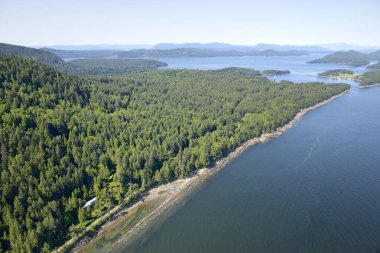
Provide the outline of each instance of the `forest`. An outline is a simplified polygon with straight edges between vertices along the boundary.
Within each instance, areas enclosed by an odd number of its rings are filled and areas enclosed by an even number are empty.
[[[78,59],[68,62],[73,67],[67,71],[72,74],[87,75],[112,74],[125,74],[133,72],[138,72],[156,69],[160,67],[165,67],[169,64],[155,60],[143,59]]]
[[[233,68],[215,71],[177,70],[155,70],[125,75],[97,75],[81,78],[67,74],[32,60],[14,56],[0,55],[0,197],[0,251],[25,252],[49,252],[63,243],[98,217],[117,204],[125,204],[126,200],[150,187],[184,177],[194,170],[208,166],[247,140],[273,130],[291,120],[299,110],[310,106],[348,89],[348,84],[332,85],[313,83],[295,85],[288,82],[274,83],[265,78],[257,77],[257,71]],[[83,210],[82,206],[96,196],[98,200],[93,207]]]
[[[28,47],[14,45],[2,43],[0,43],[0,54],[13,55],[18,55],[18,56],[30,58],[41,63],[51,66],[55,66],[61,64],[65,63],[64,62],[60,57],[53,53],[41,50]]]
[[[290,74],[290,71],[288,70],[263,70],[262,73],[264,75],[281,75]]]
[[[328,70],[324,72],[320,73],[318,73],[318,76],[327,77],[336,77],[342,75],[352,75],[355,73],[351,70],[343,69],[335,69],[333,70]]]
[[[374,70],[380,70],[380,62],[373,64],[366,67],[367,69]]]
[[[360,85],[361,86],[367,86],[376,85],[380,84],[380,71],[371,71],[363,74],[359,77]]]
[[[342,64],[352,66],[361,66],[368,65],[369,63],[369,56],[363,53],[362,53],[352,50],[349,51],[335,52],[331,54],[325,56],[319,59],[316,59],[309,62],[309,63],[313,64],[322,63],[327,63]]]
[[[358,80],[360,76],[359,74],[354,73],[354,71],[345,69],[335,69],[333,70],[328,70],[321,73],[318,73],[318,77],[333,79],[354,80]]]
[[[159,61],[147,59],[78,59],[66,62],[57,55],[54,54],[54,49],[52,52],[26,47],[0,43],[0,54],[15,55],[32,59],[43,64],[45,64],[63,72],[75,75],[88,75],[111,74],[124,74],[134,72],[138,72],[155,69],[167,66],[167,64]],[[105,56],[102,51],[95,51],[95,56]]]

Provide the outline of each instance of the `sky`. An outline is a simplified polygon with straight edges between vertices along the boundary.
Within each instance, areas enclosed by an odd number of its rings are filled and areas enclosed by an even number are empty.
[[[27,46],[62,45],[126,44],[144,44],[197,42],[201,43],[218,42],[246,45],[254,45],[260,43],[306,45],[332,43],[346,43],[362,45],[380,45],[380,0],[249,0],[102,0],[0,0],[0,42]]]

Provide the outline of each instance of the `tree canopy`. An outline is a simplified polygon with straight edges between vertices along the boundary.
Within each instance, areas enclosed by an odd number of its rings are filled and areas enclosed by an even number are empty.
[[[348,89],[348,85],[330,85],[318,83],[299,84],[270,82],[267,78],[254,77],[254,71],[231,69],[216,71],[176,70],[159,70],[123,75],[89,76],[85,79],[63,73],[32,60],[13,56],[0,55],[0,233],[0,244],[2,249],[14,252],[47,252],[60,245],[79,230],[118,203],[123,203],[125,198],[154,185],[185,177],[192,171],[209,165],[249,139],[274,130],[292,119],[299,110],[310,106]],[[82,206],[93,197],[97,197],[96,205],[83,211]]]

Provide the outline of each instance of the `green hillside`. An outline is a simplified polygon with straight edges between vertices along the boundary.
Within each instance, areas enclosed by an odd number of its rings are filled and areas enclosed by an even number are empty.
[[[230,70],[221,71],[166,70],[120,75],[94,76],[83,79],[63,73],[29,59],[12,56],[0,55],[0,173],[1,177],[0,192],[0,236],[1,248],[15,252],[48,252],[63,243],[95,219],[117,204],[124,204],[126,197],[134,195],[156,184],[160,184],[184,177],[192,171],[209,165],[247,140],[273,130],[289,121],[300,109],[305,108],[348,89],[349,85],[327,85],[319,83],[301,84],[274,83],[264,78],[247,77],[247,71]],[[83,211],[82,206],[94,196],[98,199],[94,207]]]
[[[333,53],[325,56],[319,59],[313,60],[308,63],[314,64],[321,63],[325,63],[340,64],[352,66],[361,66],[368,65],[370,60],[370,56],[366,54],[352,50],[350,51],[335,52]]]
[[[78,67],[78,73],[91,75],[96,74],[119,74],[151,70],[167,66],[167,64],[159,61],[154,60],[142,59],[80,59],[71,61],[70,62],[71,65]]]
[[[59,64],[63,63],[63,60],[58,56],[52,53],[37,49],[21,46],[12,45],[10,44],[0,43],[0,54],[13,55],[15,55],[29,58],[50,66]]]
[[[378,62],[378,63],[367,66],[366,68],[372,70],[380,70],[380,62]]]
[[[124,60],[112,59],[90,59],[76,60],[69,62],[64,62],[61,57],[53,53],[60,52],[59,50],[55,50],[47,51],[36,49],[26,47],[0,43],[0,54],[13,55],[20,56],[26,58],[32,59],[36,61],[50,66],[60,71],[71,74],[78,75],[88,75],[111,74],[123,74],[135,72],[151,70],[166,66],[167,64],[159,61],[144,59],[128,59]],[[102,57],[106,55],[101,52],[96,51],[97,55],[90,53],[90,55]]]

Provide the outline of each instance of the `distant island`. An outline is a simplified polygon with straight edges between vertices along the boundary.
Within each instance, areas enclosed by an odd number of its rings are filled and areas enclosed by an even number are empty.
[[[380,70],[380,62],[378,62],[378,63],[367,66],[366,68],[372,70]]]
[[[269,76],[281,75],[290,74],[290,71],[288,70],[263,70],[262,73],[264,75],[271,75]]]
[[[325,63],[340,64],[352,66],[361,66],[368,65],[369,63],[369,57],[365,54],[352,50],[345,52],[336,52],[325,56],[319,59],[313,60],[308,63],[314,64],[319,63]]]
[[[357,67],[360,66],[364,66],[369,64],[371,60],[380,60],[380,50],[377,51],[369,54],[367,54],[352,50],[348,51],[344,51],[336,52],[329,54],[319,59],[315,59],[307,63],[314,64],[321,63],[340,64]]]
[[[358,75],[353,72],[353,71],[345,69],[337,69],[333,70],[329,70],[318,74],[319,77],[321,77],[333,79],[341,79],[352,80],[356,80],[358,77]]]
[[[222,43],[215,42],[213,43],[184,43],[180,44],[170,43],[161,43],[156,45],[152,47],[152,49],[167,50],[174,49],[187,48],[202,49],[206,49],[220,51],[240,51],[244,52],[253,51],[263,51],[267,50],[284,51],[295,51],[318,52],[325,52],[329,51],[329,50],[321,46],[291,45],[285,45],[267,44],[261,43],[253,46],[237,45]]]
[[[365,73],[359,77],[360,85],[360,87],[369,87],[376,86],[380,85],[380,71],[371,71]]]
[[[333,79],[354,80],[359,82],[359,87],[370,87],[380,85],[380,71],[370,71],[363,74],[362,75],[356,74],[353,71],[345,69],[337,69],[333,70],[329,70],[318,74],[319,77]]]

